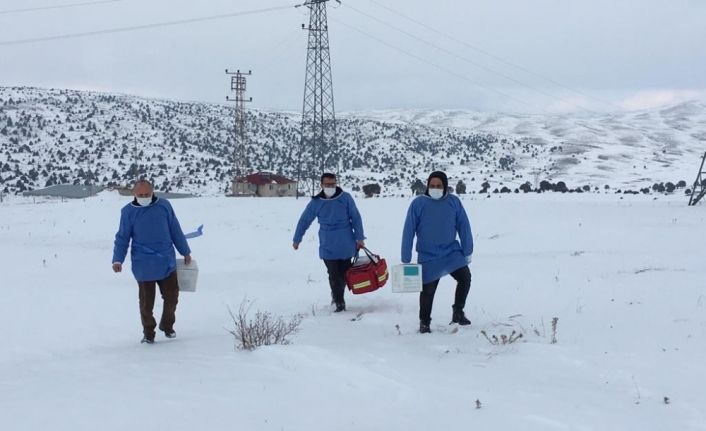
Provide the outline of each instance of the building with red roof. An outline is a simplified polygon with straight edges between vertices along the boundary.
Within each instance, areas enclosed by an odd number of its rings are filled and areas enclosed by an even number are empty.
[[[282,197],[289,196],[295,197],[297,192],[297,181],[275,174],[268,172],[258,172],[234,180],[232,186],[232,192],[234,196]]]

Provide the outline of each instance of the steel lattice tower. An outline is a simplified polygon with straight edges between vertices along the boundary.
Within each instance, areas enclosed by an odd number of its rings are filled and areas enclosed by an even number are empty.
[[[334,173],[338,170],[339,158],[339,150],[337,145],[333,89],[330,57],[326,2],[330,0],[308,0],[302,5],[310,8],[310,19],[309,28],[302,24],[302,28],[308,30],[307,60],[301,128],[301,134],[298,158],[298,181],[311,180],[312,193],[314,191],[321,173],[328,171]]]
[[[246,124],[246,115],[244,107],[244,102],[252,102],[252,98],[245,100],[245,92],[247,88],[246,76],[252,75],[251,71],[244,73],[239,70],[235,72],[229,72],[226,68],[226,74],[231,76],[231,91],[235,93],[235,98],[227,96],[225,100],[235,102],[234,127],[234,140],[233,161],[234,175],[236,180],[244,176],[249,168],[249,162],[247,157],[245,132]]]
[[[694,182],[692,191],[689,202],[690,206],[696,205],[706,194],[706,171],[704,171],[704,165],[706,161],[706,153],[704,153],[700,167],[697,176],[696,180]]]

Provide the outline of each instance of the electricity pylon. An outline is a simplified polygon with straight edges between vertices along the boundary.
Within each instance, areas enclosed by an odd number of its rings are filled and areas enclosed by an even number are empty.
[[[307,59],[300,140],[297,164],[297,177],[298,183],[307,180],[311,181],[311,191],[315,191],[321,172],[337,172],[340,159],[336,133],[334,101],[328,31],[326,3],[330,0],[308,0],[301,5],[310,8],[310,22],[308,28],[302,23],[302,28],[308,31]]]

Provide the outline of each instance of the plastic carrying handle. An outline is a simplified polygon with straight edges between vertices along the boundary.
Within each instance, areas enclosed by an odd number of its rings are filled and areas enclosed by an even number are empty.
[[[360,250],[363,250],[366,255],[370,260],[372,262],[376,265],[379,261],[379,257],[378,256],[373,254],[367,247],[361,247],[363,248],[357,250],[353,260],[353,266],[357,262],[360,256],[359,257]]]

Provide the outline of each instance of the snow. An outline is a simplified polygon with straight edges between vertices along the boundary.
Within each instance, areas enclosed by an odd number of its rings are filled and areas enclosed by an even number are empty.
[[[347,297],[348,312],[331,313],[325,268],[318,258],[315,223],[298,251],[291,250],[292,228],[307,201],[294,199],[202,198],[171,201],[186,231],[204,223],[204,236],[189,241],[200,269],[198,291],[181,294],[176,323],[177,338],[169,341],[160,333],[154,345],[142,345],[136,285],[128,270],[114,275],[110,268],[112,241],[125,198],[106,192],[94,198],[74,201],[40,200],[12,197],[0,204],[0,258],[3,262],[0,289],[0,327],[4,328],[0,364],[0,430],[240,429],[245,430],[428,430],[432,429],[613,430],[677,429],[705,431],[706,319],[702,241],[705,229],[703,207],[687,207],[684,196],[559,195],[464,196],[473,227],[476,249],[472,264],[473,282],[466,311],[472,327],[449,326],[454,285],[448,276],[441,281],[433,311],[432,334],[418,335],[417,294],[393,294],[389,286],[371,294]],[[235,350],[227,306],[236,310],[245,297],[254,302],[253,308],[288,317],[301,312],[305,317],[291,345],[264,347],[251,352]],[[409,198],[358,199],[371,249],[385,256],[391,265],[398,263],[401,228]],[[523,332],[522,340],[507,346],[493,346],[481,335],[509,335],[512,329]],[[551,319],[558,316],[557,344],[551,344]]]
[[[528,140],[535,149],[561,147],[560,151],[547,153],[542,151],[530,157],[515,150],[506,152],[516,157],[517,163],[513,168],[525,176],[519,182],[507,177],[502,178],[506,183],[518,185],[530,179],[532,172],[549,167],[548,174],[554,181],[562,180],[573,183],[585,182],[596,185],[621,183],[624,187],[643,187],[652,179],[664,178],[668,181],[691,180],[696,162],[703,153],[706,137],[703,128],[706,123],[703,101],[695,100],[668,107],[637,111],[621,111],[608,113],[588,112],[583,114],[541,115],[478,112],[462,110],[402,110],[372,111],[342,114],[343,118],[360,118],[395,124],[419,125],[456,130],[471,130],[477,133],[489,133],[502,138]],[[452,166],[451,172],[463,177],[463,172],[455,172]],[[478,166],[474,166],[472,170],[477,177]]]

